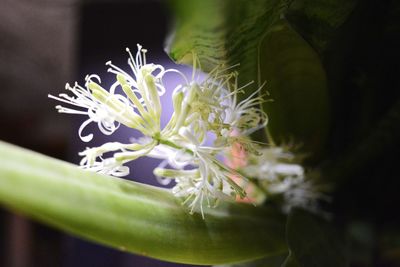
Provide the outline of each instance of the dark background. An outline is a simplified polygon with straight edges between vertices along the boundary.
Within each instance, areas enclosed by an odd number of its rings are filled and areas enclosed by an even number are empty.
[[[100,133],[94,126],[86,129],[95,133],[95,141],[85,144],[79,140],[77,131],[84,118],[57,113],[53,107],[58,103],[46,97],[49,93],[56,95],[63,92],[65,83],[77,81],[83,85],[85,74],[98,73],[105,84],[110,84],[113,75],[107,76],[105,62],[112,59],[115,64],[127,69],[127,55],[124,48],[129,47],[135,52],[137,42],[149,50],[148,60],[157,63],[172,64],[163,51],[164,40],[170,23],[165,5],[162,1],[116,1],[34,0],[0,0],[0,123],[0,139],[21,146],[55,157],[75,163],[79,162],[78,152],[89,146],[94,146],[112,140]],[[85,267],[116,266],[184,266],[159,261],[114,250],[75,238],[0,208],[0,266],[14,267],[45,266]],[[151,172],[157,162],[149,160],[141,160],[136,166],[148,165],[148,167],[134,168],[129,177],[142,182],[157,184]],[[127,142],[132,134],[122,127],[116,133],[114,138]]]

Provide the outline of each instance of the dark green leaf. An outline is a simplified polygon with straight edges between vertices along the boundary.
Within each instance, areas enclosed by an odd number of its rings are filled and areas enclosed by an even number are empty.
[[[287,15],[288,20],[293,26],[309,43],[320,54],[324,51],[331,39],[334,38],[335,33],[340,26],[345,22],[349,15],[353,10],[357,1],[358,0],[293,0],[290,5]]]
[[[348,266],[346,246],[343,238],[340,233],[333,228],[333,226],[312,214],[301,210],[294,210],[289,216],[287,226],[287,238],[288,244],[291,254],[287,261],[287,267],[292,266],[296,266],[296,260],[299,267],[339,267]]]

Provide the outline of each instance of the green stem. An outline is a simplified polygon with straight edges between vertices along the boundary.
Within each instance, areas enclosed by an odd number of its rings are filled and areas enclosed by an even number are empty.
[[[154,135],[152,138],[160,144],[164,144],[165,145],[179,150],[183,150],[188,153],[192,155],[195,153],[191,150],[178,145],[168,140],[162,139],[160,135],[161,134],[157,134],[158,135]]]
[[[133,252],[167,261],[203,265],[222,264],[249,260],[277,253],[286,249],[284,233],[284,218],[270,208],[234,203],[223,203],[216,209],[204,208],[205,220],[198,214],[190,215],[179,199],[175,198],[170,191],[82,170],[73,165],[4,143],[0,142],[0,204],[55,227],[84,238],[116,248]]]

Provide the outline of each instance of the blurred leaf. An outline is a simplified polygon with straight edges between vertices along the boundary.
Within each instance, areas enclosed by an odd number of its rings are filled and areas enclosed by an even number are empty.
[[[355,7],[357,0],[293,0],[290,5],[286,16],[290,23],[307,41],[320,55],[325,50],[329,42],[334,36],[337,30],[346,20]]]
[[[301,143],[303,152],[313,152],[314,156],[317,156],[317,151],[322,148],[329,129],[329,106],[326,77],[325,72],[317,54],[314,51],[290,26],[286,20],[282,19],[277,23],[274,26],[266,36],[260,46],[260,59],[261,79],[267,81],[266,88],[274,102],[266,102],[263,106],[264,110],[271,116],[268,126],[273,138],[279,142],[292,140],[297,144]]]
[[[348,263],[346,247],[344,240],[336,229],[331,225],[312,214],[301,210],[293,210],[289,216],[287,226],[287,241],[291,254],[286,263],[285,267],[297,266],[296,264],[301,267],[337,267],[348,266]]]
[[[251,2],[244,0],[205,0],[201,1],[193,0],[175,0],[170,3],[175,16],[176,24],[166,49],[173,60],[179,63],[186,64],[192,64],[193,52],[199,57],[202,69],[207,72],[211,70],[219,64],[224,64],[231,66],[240,63],[239,69],[240,73],[239,78],[243,85],[251,81],[258,82],[258,47],[260,42],[271,26],[277,21],[284,10],[287,4],[285,0],[256,0]]]
[[[206,209],[204,221],[199,214],[190,215],[180,201],[167,190],[93,173],[80,169],[73,165],[4,143],[0,142],[0,203],[8,207],[60,229],[97,242],[117,248],[168,261],[195,264],[220,264],[254,259],[286,250],[282,217],[271,209],[236,203],[223,203],[216,209]]]

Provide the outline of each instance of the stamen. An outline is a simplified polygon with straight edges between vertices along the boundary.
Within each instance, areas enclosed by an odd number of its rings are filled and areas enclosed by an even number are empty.
[[[137,45],[138,49],[137,50],[136,56],[136,60],[138,67],[142,67],[143,66],[142,61],[141,55],[140,52],[142,48],[142,46],[138,44]]]
[[[146,64],[146,55],[147,49],[141,49],[143,56],[143,60],[145,66]]]
[[[137,66],[136,62],[133,57],[132,53],[131,53],[129,48],[126,48],[126,52],[128,52],[129,56],[128,63],[131,67],[135,75],[136,75],[136,70],[140,67],[138,66]]]

